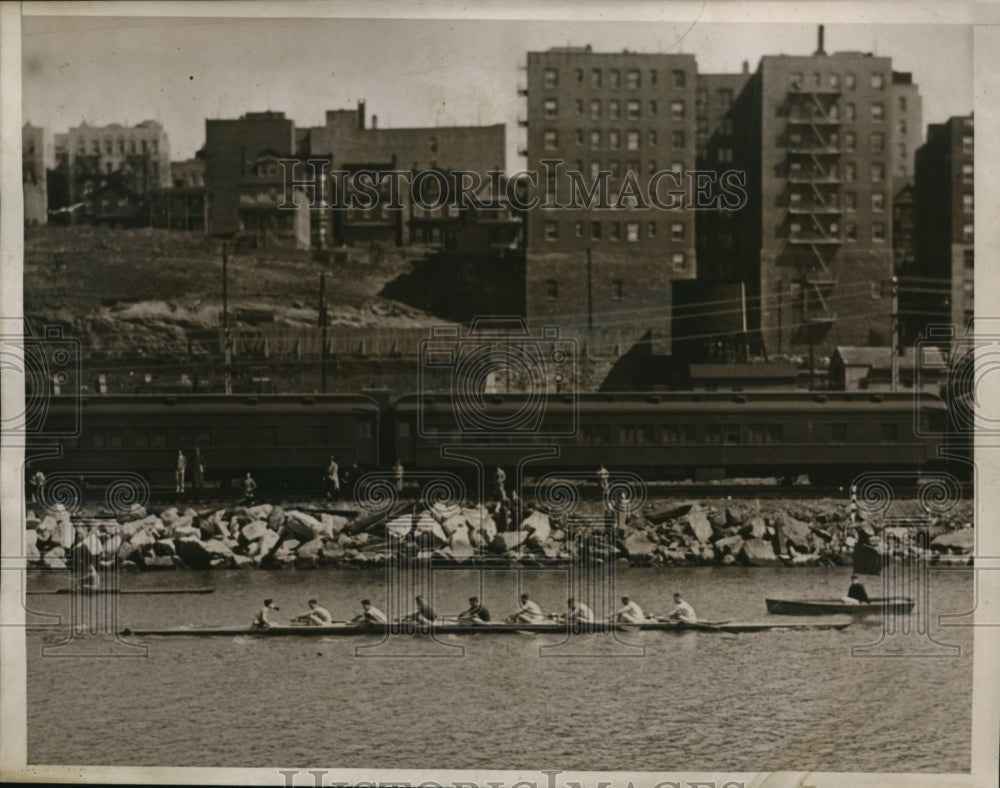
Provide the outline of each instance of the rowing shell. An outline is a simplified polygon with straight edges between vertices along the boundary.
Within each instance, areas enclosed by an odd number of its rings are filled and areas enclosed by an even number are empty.
[[[257,629],[246,627],[128,628],[120,633],[126,636],[186,636],[190,637],[233,636],[275,637],[282,636],[359,636],[370,635],[383,636],[393,634],[427,635],[544,634],[590,634],[615,631],[621,632],[646,631],[675,632],[697,631],[704,632],[738,633],[783,630],[817,630],[830,629],[841,630],[853,624],[853,619],[815,622],[777,623],[769,622],[727,623],[650,621],[632,624],[618,623],[566,624],[509,624],[505,623],[472,625],[450,624],[419,627],[411,624],[359,625],[351,624],[315,626],[273,625],[266,629]]]
[[[193,587],[191,588],[153,588],[143,589],[139,588],[127,589],[103,588],[94,589],[88,588],[63,588],[51,590],[29,590],[25,593],[31,595],[50,595],[85,594],[110,594],[133,595],[166,594],[213,594],[216,588],[210,587]]]

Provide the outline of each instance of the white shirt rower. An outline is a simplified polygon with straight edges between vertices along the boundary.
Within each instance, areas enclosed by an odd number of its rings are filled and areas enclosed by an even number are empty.
[[[387,616],[379,609],[372,605],[370,601],[366,599],[362,601],[363,612],[353,619],[354,622],[361,623],[382,624],[387,623]]]
[[[584,603],[577,603],[572,598],[568,600],[568,609],[567,619],[570,621],[577,621],[589,623],[595,622],[594,615],[592,609]]]
[[[697,617],[692,607],[683,599],[679,593],[674,593],[675,607],[667,614],[667,619],[675,621],[680,621],[692,623],[697,621]]]
[[[524,623],[540,623],[544,621],[546,617],[540,607],[525,594],[522,594],[520,607],[516,614],[512,617],[515,622]]]
[[[638,603],[632,600],[627,596],[623,596],[622,601],[623,607],[615,613],[618,621],[633,623],[640,623],[645,621],[645,615]]]

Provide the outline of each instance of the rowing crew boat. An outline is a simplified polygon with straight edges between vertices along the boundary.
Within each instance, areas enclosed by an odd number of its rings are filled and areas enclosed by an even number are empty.
[[[106,588],[93,588],[81,587],[79,588],[64,588],[45,590],[29,590],[25,593],[32,595],[52,595],[83,594],[113,594],[130,595],[171,594],[210,594],[215,592],[214,587],[168,588],[149,588],[145,589],[139,588],[126,589]]]
[[[622,632],[646,631],[677,632],[690,631],[732,633],[790,630],[844,629],[853,623],[852,619],[817,622],[779,623],[770,622],[752,623],[724,622],[677,622],[654,620],[638,623],[624,623],[608,622],[566,624],[554,623],[525,624],[521,623],[449,624],[416,626],[411,623],[383,624],[356,624],[350,623],[319,626],[291,625],[273,625],[265,629],[236,627],[127,628],[120,633],[125,636],[182,636],[193,637],[232,636],[276,637],[283,636],[350,636],[403,634],[426,635],[544,634],[590,634],[615,631]]]
[[[861,616],[886,612],[905,614],[909,614],[914,606],[914,599],[907,597],[890,597],[884,598],[874,597],[867,603],[848,603],[839,598],[835,599],[765,599],[768,613],[790,615],[820,615],[829,614]]]

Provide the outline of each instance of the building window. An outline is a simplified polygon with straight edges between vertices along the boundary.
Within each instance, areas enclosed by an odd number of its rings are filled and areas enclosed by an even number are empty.
[[[974,249],[966,249],[963,254],[964,260],[964,266],[967,272],[970,272],[974,270]]]
[[[601,116],[601,101],[597,99],[591,100],[590,109],[590,117],[593,119],[599,119]]]
[[[844,196],[845,206],[845,210],[849,212],[855,212],[857,209],[857,194],[854,192],[846,192]]]
[[[884,105],[880,103],[873,103],[871,106],[871,116],[872,122],[882,122],[884,119]]]
[[[609,222],[609,240],[616,242],[621,240],[620,223],[618,222]]]
[[[675,173],[681,174],[684,170],[683,162],[675,160],[671,162],[670,170]]]
[[[584,145],[584,135],[583,130],[579,129],[574,131],[575,144],[579,146]]]
[[[631,69],[627,72],[626,83],[628,89],[639,89],[641,81],[640,71],[637,69]]]
[[[854,121],[856,118],[856,105],[852,103],[845,104],[844,113],[844,119],[847,121]]]
[[[686,72],[681,69],[676,69],[672,71],[673,77],[673,88],[683,88],[686,84]],[[655,71],[651,73],[655,75]]]
[[[649,131],[647,135],[649,147],[655,147],[657,144],[657,133],[655,129]]]
[[[599,178],[601,167],[600,161],[595,160],[590,163],[590,176],[592,181],[595,181]]]
[[[845,225],[845,236],[846,240],[851,241],[857,241],[857,228],[856,223],[852,222],[847,222]]]
[[[577,68],[575,71],[575,80],[578,85],[582,85],[584,80],[584,74],[582,69]]]
[[[647,167],[647,174],[651,176],[655,174],[657,170],[656,161],[654,160],[649,160]]]
[[[652,239],[657,237],[657,225],[655,221],[649,221],[647,228],[647,237]]]
[[[557,99],[551,98],[549,99],[545,99],[544,104],[544,118],[549,119],[556,118],[558,114],[558,104]]]
[[[907,131],[907,123],[905,119],[900,119],[897,124],[899,133],[901,135],[906,135]]]
[[[974,176],[973,163],[963,163],[961,168],[962,182],[965,183],[972,183]]]
[[[550,280],[545,281],[545,290],[547,299],[556,299],[558,296],[558,284],[557,280]]]
[[[963,193],[962,197],[963,205],[963,211],[967,213],[974,213],[974,197],[973,193]]]
[[[900,96],[898,102],[900,112],[906,112],[907,108],[907,100],[905,96]]]
[[[800,236],[802,229],[801,223],[796,221],[797,222],[791,222],[789,226],[789,238],[796,238]]]
[[[967,223],[963,223],[962,237],[963,242],[973,242],[974,238],[974,224],[970,222],[965,222]]]
[[[601,132],[598,130],[592,130],[590,133],[590,144],[591,148],[601,148]]]
[[[789,197],[790,206],[795,207],[799,206],[801,203],[801,199],[802,195],[797,192],[792,192]]]
[[[676,100],[671,102],[671,119],[675,121],[683,120],[685,116],[685,103],[682,101]]]
[[[105,150],[106,154],[113,154],[113,141],[110,137],[105,140]]]
[[[633,221],[626,224],[626,237],[628,242],[639,242],[639,222]]]
[[[622,280],[616,279],[612,281],[612,285],[611,298],[614,300],[622,300]],[[628,240],[632,240],[631,238]]]
[[[554,130],[546,130],[544,133],[544,147],[547,149],[556,149],[558,146],[558,133]]]
[[[683,149],[685,145],[685,137],[683,131],[673,131],[671,135],[671,145],[673,149]]]
[[[609,71],[609,88],[616,89],[620,87],[620,71],[617,69],[613,69]]]
[[[963,135],[962,140],[962,154],[971,155],[974,153],[974,139],[973,135]]]
[[[845,176],[844,180],[849,183],[856,182],[856,164],[852,162],[845,163]]]
[[[829,83],[830,87],[835,88],[839,88],[840,82],[840,75],[832,72],[829,76]]]
[[[885,134],[877,132],[871,134],[871,150],[875,153],[884,151],[885,143]]]
[[[631,172],[634,176],[638,176],[640,173],[640,166],[638,160],[628,160],[626,163],[626,167],[627,171]]]
[[[611,130],[613,131],[609,131],[608,142],[610,149],[620,149],[620,132],[616,130]]]
[[[854,90],[856,87],[856,75],[853,73],[845,73],[845,86],[850,90]]]
[[[574,224],[574,235],[578,240],[583,238],[583,221],[576,221]]]
[[[650,100],[648,103],[648,112],[651,117],[655,117],[657,114],[657,102],[654,100]]]
[[[871,76],[871,88],[874,90],[882,90],[884,87],[884,75],[880,73],[873,73]]]
[[[719,89],[717,92],[717,97],[720,108],[724,110],[729,109],[733,103],[733,90],[726,88],[728,89]]]
[[[685,231],[684,222],[673,222],[671,225],[671,241],[681,241],[684,239]]]
[[[640,145],[640,133],[635,130],[627,131],[626,138],[626,150],[638,150]]]
[[[901,158],[905,158],[907,155],[907,147],[905,142],[899,142],[897,149],[898,156]]]
[[[685,254],[682,252],[675,252],[672,256],[672,266],[674,272],[683,272],[685,269]]]
[[[584,103],[580,98],[575,101],[575,114],[581,117],[584,113]]]
[[[621,106],[620,101],[616,99],[609,100],[609,117],[612,119],[620,119],[621,115]]]
[[[656,70],[652,69],[649,74],[650,82],[653,85],[657,84],[658,74]]]
[[[876,212],[880,212],[884,211],[884,194],[881,192],[872,192],[871,197],[872,211]]]
[[[641,105],[639,100],[633,99],[626,102],[626,117],[631,120],[634,120],[639,118],[641,114]]]
[[[790,75],[789,85],[792,90],[800,90],[802,86],[803,80],[803,74],[800,72],[792,72]]]
[[[590,234],[591,240],[601,240],[601,223],[598,221],[592,221],[591,223]]]
[[[609,167],[611,175],[614,179],[620,177],[621,173],[621,168],[619,160],[614,160],[609,163],[610,167]]]
[[[550,242],[558,240],[558,223],[553,221],[545,222],[545,240]]]
[[[883,163],[879,162],[876,162],[871,164],[871,179],[872,183],[879,183],[883,182],[885,175],[885,167]]]
[[[856,150],[856,134],[853,132],[846,132],[844,138],[845,150],[852,152]]]
[[[885,223],[880,221],[872,222],[872,241],[885,241],[886,235],[885,236],[886,230]]]
[[[558,85],[558,70],[554,68],[548,68],[544,70],[543,82],[545,89],[555,89]]]

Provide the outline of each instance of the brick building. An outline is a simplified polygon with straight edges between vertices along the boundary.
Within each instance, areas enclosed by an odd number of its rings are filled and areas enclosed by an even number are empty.
[[[919,87],[912,82],[912,75],[908,72],[894,72],[892,73],[893,113],[894,132],[893,145],[893,176],[899,180],[912,179],[914,175],[915,152],[923,144],[922,134],[923,125],[922,112],[922,98],[919,92]]]
[[[54,151],[52,138],[46,128],[33,126],[29,121],[22,127],[22,177],[24,196],[24,223],[29,224],[46,224],[48,220],[48,194],[47,183],[48,171],[54,166]]]
[[[927,142],[917,151],[914,193],[916,236],[916,281],[924,285],[909,297],[905,290],[901,295],[904,312],[915,312],[916,324],[911,326],[915,334],[922,333],[924,324],[949,322],[963,327],[973,315],[974,299],[974,117],[970,115],[949,118],[945,123],[928,125]]]
[[[695,215],[686,204],[692,194],[684,177],[694,168],[696,147],[695,98],[697,70],[693,55],[594,52],[587,46],[527,53],[527,96],[527,171],[539,174],[535,195],[542,203],[527,216],[526,309],[529,321],[557,322],[568,330],[615,329],[625,342],[649,335],[657,353],[670,353],[670,313],[673,282],[695,277]],[[580,199],[580,190],[599,188],[595,200]],[[608,201],[601,208],[600,186],[606,186]],[[654,207],[652,189],[663,207]]]

